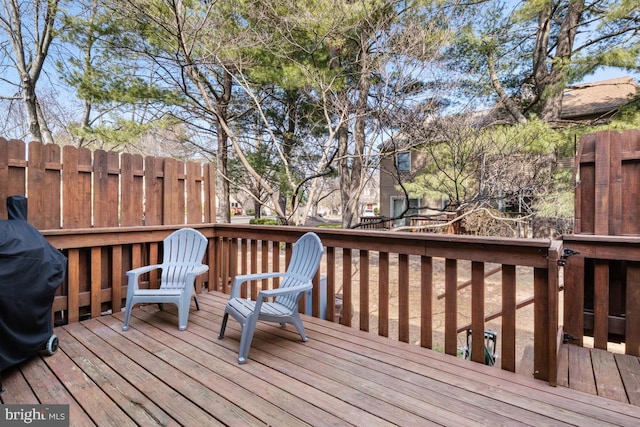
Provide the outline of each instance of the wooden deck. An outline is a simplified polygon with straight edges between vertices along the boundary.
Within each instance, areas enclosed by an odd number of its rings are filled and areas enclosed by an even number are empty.
[[[593,348],[583,347],[571,344],[563,344],[560,350],[558,368],[558,386],[565,387],[629,404],[640,407],[640,357],[628,355]],[[517,372],[522,375],[532,375],[533,369],[533,348],[529,345],[525,350],[522,359],[519,363]]]
[[[5,391],[0,397],[2,403],[64,403],[70,405],[71,426],[183,425],[187,426],[246,425],[350,425],[367,426],[390,425],[422,426],[431,425],[473,426],[482,425],[613,425],[640,426],[640,407],[565,387],[551,387],[545,382],[478,364],[320,320],[304,318],[310,341],[301,343],[291,328],[285,330],[269,324],[259,324],[247,365],[237,365],[239,330],[237,323],[229,320],[226,338],[218,341],[217,336],[226,295],[214,293],[199,295],[201,311],[192,311],[188,331],[178,332],[175,311],[169,307],[160,313],[154,305],[135,309],[129,332],[121,332],[122,313],[55,328],[60,340],[60,351],[49,357],[35,358],[2,374]]]
[[[600,349],[588,348],[572,345],[563,345],[560,354],[558,372],[558,385],[563,386],[638,406],[640,406],[640,358],[633,356],[605,351]]]

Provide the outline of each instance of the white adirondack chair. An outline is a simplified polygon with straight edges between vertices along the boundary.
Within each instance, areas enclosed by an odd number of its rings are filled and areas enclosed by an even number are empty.
[[[187,326],[191,299],[192,294],[197,308],[199,310],[197,298],[194,294],[195,277],[209,270],[209,266],[201,263],[207,246],[207,238],[198,231],[191,228],[183,228],[170,234],[163,242],[163,255],[162,264],[149,265],[133,269],[127,272],[128,284],[123,331],[128,330],[131,312],[134,305],[138,303],[156,303],[160,305],[164,303],[172,303],[178,306],[179,330],[185,330]],[[159,289],[140,289],[139,284],[140,276],[156,269],[161,269],[161,284]]]
[[[312,280],[318,270],[323,253],[323,246],[320,239],[315,233],[309,232],[304,235],[294,244],[292,256],[286,272],[261,273],[235,276],[232,286],[231,295],[226,307],[220,330],[219,339],[224,337],[227,322],[229,314],[242,325],[242,332],[238,360],[240,364],[246,363],[257,321],[260,320],[279,323],[284,327],[288,322],[295,326],[303,341],[307,341],[302,322],[298,310],[298,303],[304,292],[313,288]],[[240,298],[240,291],[243,283],[270,278],[280,277],[281,281],[277,289],[259,291],[256,301]]]

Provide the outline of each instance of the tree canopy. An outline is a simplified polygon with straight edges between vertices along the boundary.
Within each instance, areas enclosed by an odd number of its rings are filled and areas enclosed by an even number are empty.
[[[379,166],[391,139],[408,139],[430,159],[421,177],[405,186],[407,196],[439,194],[458,206],[535,195],[538,200],[567,189],[567,178],[541,166],[550,154],[567,151],[568,141],[560,129],[563,88],[606,66],[638,73],[640,46],[640,6],[633,0],[539,0],[516,2],[485,0],[474,2],[419,0],[240,0],[235,2],[182,0],[34,0],[21,2],[2,0],[0,6],[0,57],[3,136],[104,149],[203,158],[217,163],[221,220],[230,221],[230,193],[243,193],[259,207],[268,206],[283,223],[303,224],[314,203],[327,196],[327,179],[338,182],[343,227],[358,226],[361,191]],[[462,119],[487,108],[499,108],[509,124],[505,130]],[[505,174],[506,165],[516,157],[527,164],[527,173]],[[636,121],[633,111],[620,114],[627,123]]]

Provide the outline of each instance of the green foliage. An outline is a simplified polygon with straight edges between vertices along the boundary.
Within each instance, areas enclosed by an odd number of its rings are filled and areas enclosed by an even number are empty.
[[[607,127],[584,126],[555,130],[539,119],[545,87],[540,82],[550,80],[552,92],[604,65],[638,71],[640,40],[629,23],[638,22],[637,0],[602,0],[585,7],[575,28],[579,43],[568,57],[553,58],[561,46],[561,26],[571,7],[583,8],[583,3],[565,0],[531,0],[513,3],[496,0],[476,2],[373,0],[340,3],[332,0],[208,1],[120,0],[82,1],[59,3],[66,14],[58,35],[55,64],[63,82],[72,88],[85,111],[62,124],[80,139],[90,141],[93,147],[143,146],[145,137],[185,124],[175,144],[191,143],[209,157],[229,162],[223,181],[234,191],[249,191],[255,200],[265,202],[267,197],[289,208],[311,197],[308,191],[317,176],[339,176],[344,206],[355,200],[359,179],[376,166],[376,147],[385,132],[402,134],[419,121],[428,123],[410,138],[426,161],[423,173],[404,186],[412,198],[449,199],[454,205],[526,194],[539,200],[536,210],[547,215],[566,215],[564,192],[571,191],[571,175],[541,165],[555,157],[571,157],[581,134],[600,129],[620,130],[640,127],[637,104],[625,107]],[[512,101],[529,123],[486,127],[432,123],[464,109],[463,103],[479,109],[495,105],[496,98]],[[570,71],[556,79],[547,79],[549,70],[560,65]],[[548,37],[548,43],[536,52],[536,42]],[[333,158],[332,165],[317,167],[325,157]],[[505,109],[494,118],[505,124]],[[232,81],[230,89],[221,83],[230,76]],[[527,167],[516,174],[516,166],[527,163]],[[548,11],[548,26],[540,24]],[[11,57],[0,61],[10,67]],[[335,134],[343,130],[344,142]]]
[[[508,185],[516,181],[508,179],[500,181],[499,175],[509,176],[509,170],[493,170],[497,167],[508,166],[508,157],[518,158],[520,162],[551,154],[559,147],[565,145],[565,140],[561,135],[539,120],[533,119],[526,124],[494,126],[477,129],[460,121],[443,119],[437,127],[441,137],[438,141],[425,141],[418,153],[425,159],[424,167],[412,182],[406,183],[404,187],[412,198],[440,199],[444,197],[457,206],[467,203],[485,191],[479,186],[494,187],[495,192],[511,192],[515,190]]]
[[[523,125],[492,126],[477,130],[457,128],[449,124],[448,138],[435,142],[424,142],[419,154],[425,158],[425,168],[410,182],[403,185],[411,198],[436,199],[447,197],[454,206],[482,206],[482,201],[490,201],[493,206],[525,201],[531,213],[538,217],[561,222],[574,216],[574,180],[572,168],[558,167],[555,161],[574,157],[581,137],[586,134],[604,130],[624,130],[640,128],[640,112],[636,101],[621,109],[611,122],[605,125],[584,125],[555,129],[540,120],[533,118]],[[513,235],[514,227],[483,214],[475,214],[464,218],[464,224],[468,231],[494,235]],[[494,216],[502,215],[494,211]]]
[[[534,154],[546,154],[551,153],[558,147],[563,145],[564,141],[562,134],[555,130],[546,123],[536,117],[531,117],[526,124],[517,124],[485,129],[482,133],[487,135],[486,137],[493,140],[504,141],[504,144],[515,151]]]
[[[68,13],[64,16],[65,30],[59,37],[71,47],[67,56],[58,58],[55,63],[64,82],[75,89],[77,98],[84,101],[83,121],[66,126],[81,145],[112,149],[139,143],[141,136],[171,126],[176,122],[166,115],[160,118],[146,113],[152,105],[157,106],[173,105],[184,100],[175,89],[158,84],[153,75],[154,71],[146,67],[139,56],[134,56],[125,47],[129,43],[126,35],[131,29],[131,20],[116,19],[113,10],[103,7],[97,2],[82,2],[78,7],[81,12],[76,15]]]
[[[639,9],[635,0],[599,0],[596,8],[587,3],[564,0],[531,0],[513,3],[496,0],[460,4],[459,26],[453,38],[454,42],[445,53],[452,75],[464,82],[454,94],[462,93],[490,105],[498,100],[501,88],[523,114],[538,114],[551,120],[557,119],[550,106],[556,105],[566,84],[579,81],[605,65],[637,72],[640,49],[640,39],[637,35],[637,27],[628,23],[638,21]],[[549,105],[543,102],[549,97],[555,101]],[[566,31],[568,24],[576,33]],[[490,73],[491,64],[496,75]],[[575,16],[578,22],[570,21]],[[575,33],[575,38],[567,36]]]
[[[493,126],[477,129],[464,123],[445,119],[439,125],[441,139],[435,142],[424,142],[417,154],[424,159],[424,167],[412,181],[403,184],[410,197],[431,200],[448,199],[450,204],[457,207],[473,205],[477,206],[499,204],[506,206],[511,203],[520,204],[523,198],[536,198],[571,188],[570,184],[571,176],[562,172],[555,172],[550,161],[560,154],[573,155],[575,135],[552,129],[548,124],[534,118],[524,124]]]
[[[572,218],[574,215],[574,193],[565,187],[565,191],[554,192],[540,197],[535,201],[534,208],[537,216],[548,218]]]
[[[316,226],[318,228],[341,229],[343,225],[339,224],[323,223],[321,223]]]
[[[277,220],[268,218],[253,218],[251,219],[250,220],[250,224],[257,225],[277,225]]]
[[[603,127],[603,129],[621,131],[623,130],[640,129],[640,98],[637,98],[636,100],[628,105],[621,108],[610,123]]]

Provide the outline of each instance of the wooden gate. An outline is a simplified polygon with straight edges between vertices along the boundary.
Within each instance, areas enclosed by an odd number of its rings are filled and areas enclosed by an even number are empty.
[[[636,295],[640,286],[638,275],[640,254],[640,130],[621,132],[605,131],[587,135],[581,139],[576,161],[575,222],[574,235],[564,237],[565,248],[580,252],[567,260],[565,275],[565,331],[581,342],[584,335],[593,336],[596,348],[606,348],[609,341],[627,343],[627,353],[636,354],[640,351],[637,344],[640,340],[640,332],[636,332],[640,303]],[[636,328],[631,328],[635,322]]]

